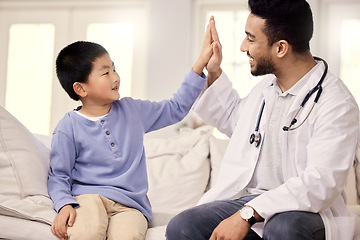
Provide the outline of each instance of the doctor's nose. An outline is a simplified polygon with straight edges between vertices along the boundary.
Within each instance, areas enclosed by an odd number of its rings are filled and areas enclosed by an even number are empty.
[[[246,39],[246,37],[245,37],[240,46],[240,51],[243,52],[248,52],[248,45]]]

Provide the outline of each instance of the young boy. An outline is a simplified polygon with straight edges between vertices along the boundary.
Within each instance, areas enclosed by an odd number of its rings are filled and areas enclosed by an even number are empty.
[[[120,79],[115,70],[115,66],[106,50],[100,45],[89,42],[76,42],[64,48],[59,54],[56,61],[57,75],[62,86],[72,99],[81,101],[82,105],[75,110],[67,113],[57,126],[53,134],[48,187],[49,194],[54,203],[54,207],[58,214],[51,227],[52,233],[61,239],[119,239],[123,240],[132,239],[145,239],[148,222],[152,217],[151,206],[147,196],[148,187],[143,139],[145,133],[173,124],[184,118],[206,83],[206,79],[202,73],[213,53],[213,49],[219,48],[216,42],[211,42],[209,23],[200,56],[180,88],[171,100],[156,102],[137,100],[130,98],[120,98],[119,93]]]

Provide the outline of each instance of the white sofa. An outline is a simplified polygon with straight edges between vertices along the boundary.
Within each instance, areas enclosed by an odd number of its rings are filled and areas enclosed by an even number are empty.
[[[23,240],[45,240],[58,239],[50,232],[50,225],[56,214],[52,207],[52,203],[47,193],[46,184],[49,165],[50,137],[35,136],[5,110],[0,106],[0,239]],[[171,218],[178,213],[195,205],[200,198],[215,182],[222,157],[227,145],[228,140],[221,140],[212,136],[210,127],[205,126],[196,129],[184,128],[180,130],[179,135],[167,139],[145,138],[145,145],[147,158],[149,185],[149,197],[153,207],[154,217],[149,225],[146,240],[164,240],[166,225]],[[347,192],[349,200],[349,209],[360,216],[360,210],[357,179],[357,160],[355,166],[349,177]],[[360,221],[358,221],[355,239],[360,240]]]

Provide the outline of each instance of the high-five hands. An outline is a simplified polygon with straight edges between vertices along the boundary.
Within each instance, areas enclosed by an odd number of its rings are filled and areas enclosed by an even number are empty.
[[[222,59],[222,47],[220,43],[217,31],[215,25],[215,21],[213,16],[211,16],[206,31],[200,55],[193,67],[193,71],[199,75],[201,75],[204,67],[206,67],[208,72],[208,84],[209,86],[219,77],[222,72],[220,66]]]

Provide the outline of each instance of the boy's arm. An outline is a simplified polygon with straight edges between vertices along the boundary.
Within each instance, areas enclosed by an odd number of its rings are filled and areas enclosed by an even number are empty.
[[[48,188],[48,192],[51,198],[54,203],[54,208],[58,213],[62,207],[70,204],[74,207],[78,207],[78,204],[74,198],[71,193],[71,186],[72,184],[71,173],[74,167],[76,154],[74,144],[71,138],[61,131],[56,129],[54,133],[52,138],[52,142],[50,160],[50,168],[48,180],[47,184]]]
[[[207,79],[203,73],[203,68],[207,67],[209,75],[212,78],[211,85],[214,80],[219,77],[222,72],[220,66],[222,58],[221,47],[216,30],[214,18],[211,16],[205,35],[200,56],[193,66],[192,71],[186,77],[179,90],[174,95],[172,99],[159,102],[158,103],[146,101],[136,101],[135,104],[139,115],[142,120],[145,132],[153,131],[170,125],[178,122],[186,116],[200,93],[204,88]]]

